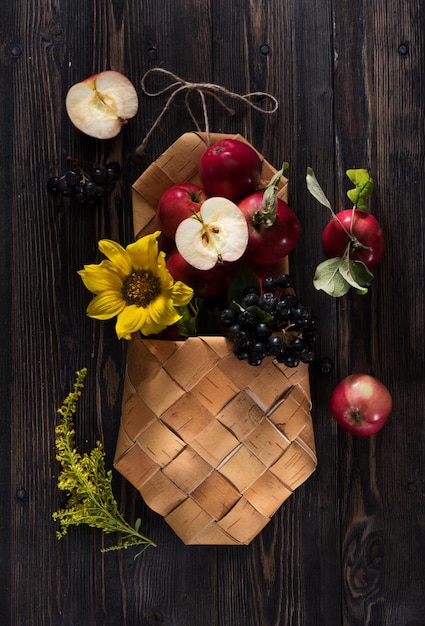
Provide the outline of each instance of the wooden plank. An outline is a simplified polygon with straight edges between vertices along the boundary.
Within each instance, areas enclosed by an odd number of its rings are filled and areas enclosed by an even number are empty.
[[[422,558],[423,548],[422,516],[416,507],[410,508],[416,493],[423,465],[423,450],[412,442],[422,433],[423,385],[417,382],[423,375],[423,340],[415,346],[415,339],[423,336],[423,299],[416,296],[422,290],[423,214],[417,214],[411,227],[406,220],[406,209],[423,202],[423,186],[414,183],[421,178],[422,164],[421,150],[424,91],[418,87],[424,76],[422,69],[424,13],[419,3],[392,2],[391,11],[384,2],[372,6],[362,2],[346,4],[341,2],[335,4],[335,93],[336,111],[344,110],[344,115],[338,114],[339,169],[344,172],[347,167],[369,167],[377,185],[370,207],[380,222],[386,235],[387,247],[383,262],[376,270],[371,293],[364,300],[352,297],[349,306],[340,309],[341,331],[340,349],[342,373],[349,368],[363,369],[383,380],[393,393],[394,406],[393,415],[383,432],[369,441],[341,441],[341,471],[344,477],[341,494],[342,510],[344,616],[345,624],[404,623],[422,621],[425,613]],[[393,346],[399,332],[406,350]],[[341,183],[337,194],[342,201],[345,190]],[[353,45],[347,48],[347,28]],[[361,340],[351,329],[361,329]],[[416,302],[410,308],[410,293]],[[394,276],[400,277],[395,288]]]

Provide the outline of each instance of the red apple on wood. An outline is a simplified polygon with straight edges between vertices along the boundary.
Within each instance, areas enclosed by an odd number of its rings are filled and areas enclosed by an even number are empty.
[[[383,257],[384,249],[384,237],[379,223],[373,215],[363,209],[346,209],[339,212],[329,221],[322,234],[322,245],[324,253],[327,258],[343,257],[349,245],[349,255],[351,259],[363,262],[369,270],[375,268]]]
[[[382,382],[368,374],[353,374],[346,377],[336,386],[331,395],[330,402],[331,413],[335,420],[346,430],[355,435],[364,436],[376,433],[384,426],[392,410],[392,398],[390,392]]]

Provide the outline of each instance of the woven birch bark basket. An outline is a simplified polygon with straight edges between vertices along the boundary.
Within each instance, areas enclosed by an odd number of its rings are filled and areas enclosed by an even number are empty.
[[[308,365],[302,364],[295,368],[288,368],[269,358],[256,368],[234,357],[232,343],[223,337],[191,337],[184,341],[168,341],[134,334],[128,346],[121,419],[114,463],[115,468],[137,489],[148,506],[163,518],[186,545],[247,545],[262,530],[283,503],[315,470],[317,464],[312,423]],[[134,232],[136,239],[159,229],[156,218],[156,206],[161,195],[171,185],[185,181],[201,184],[197,172],[199,160],[207,145],[206,133],[185,133],[150,166],[134,184],[132,191]],[[262,156],[263,167],[261,186],[265,186],[276,171]],[[240,135],[210,134],[211,144],[229,136],[246,142]],[[283,176],[279,188],[279,197],[287,200],[287,181]],[[288,261],[284,258],[279,269],[288,272]]]

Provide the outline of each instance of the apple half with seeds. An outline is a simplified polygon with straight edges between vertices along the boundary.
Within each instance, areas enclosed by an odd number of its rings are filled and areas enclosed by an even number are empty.
[[[236,204],[226,198],[218,197],[212,197],[204,201],[199,212],[181,222],[177,228],[175,236],[176,248],[184,259],[195,268],[202,270],[209,270],[217,264],[226,261],[237,261],[243,254],[248,244],[248,228],[244,216]]]
[[[87,135],[99,139],[109,139],[118,135],[124,125],[137,113],[139,104],[136,89],[128,78],[119,72],[109,70],[97,74],[71,86],[67,94],[65,102],[67,113],[72,123],[81,131]]]

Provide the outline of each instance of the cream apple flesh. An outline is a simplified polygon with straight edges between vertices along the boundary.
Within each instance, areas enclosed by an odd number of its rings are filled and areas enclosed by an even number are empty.
[[[198,213],[182,221],[177,228],[175,236],[175,241],[177,249],[185,260],[193,266],[201,270],[207,270],[213,268],[216,264],[226,261],[234,261],[240,258],[246,249],[248,238],[248,229],[246,221],[241,211],[232,201],[221,197],[213,197],[206,200],[202,205]]]
[[[66,109],[71,122],[81,131],[87,135],[99,139],[109,139],[118,135],[124,125],[138,112],[138,97],[135,88],[129,79],[121,73],[112,70],[108,70],[92,76],[81,82],[74,84],[69,90],[66,97]]]

